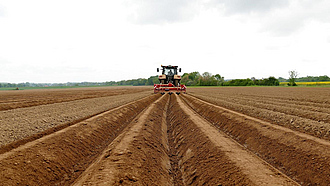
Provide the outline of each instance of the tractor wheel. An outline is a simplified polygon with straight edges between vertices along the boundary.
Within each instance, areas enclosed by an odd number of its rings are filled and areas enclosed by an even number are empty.
[[[174,80],[174,84],[177,88],[179,80]]]

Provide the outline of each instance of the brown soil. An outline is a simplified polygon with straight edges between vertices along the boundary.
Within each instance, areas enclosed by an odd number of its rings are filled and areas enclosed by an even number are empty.
[[[176,95],[166,95],[160,100],[156,102],[152,105],[139,117],[119,136],[113,141],[95,163],[90,166],[75,183],[75,185],[189,185],[267,185],[271,184],[288,185],[297,185],[291,180],[234,142],[224,135],[221,135],[216,129],[196,115],[192,115],[191,112],[183,112],[188,109],[180,100],[178,103]],[[236,159],[231,156],[235,154]],[[198,123],[202,120],[202,124]]]
[[[137,93],[134,93],[104,97],[79,100],[74,101],[51,104],[35,106],[31,107],[14,109],[5,111],[0,111],[0,153],[5,148],[4,145],[15,146],[11,143],[21,140],[26,141],[26,139],[34,135],[40,137],[40,134],[47,133],[57,128],[61,129],[69,125],[85,119],[108,110],[138,99],[139,99],[151,94],[150,92],[141,92]]]
[[[40,89],[34,90],[4,91],[0,91],[0,111],[35,106],[49,104],[66,102],[70,101],[86,99],[103,97],[119,95],[135,93],[140,92],[147,91],[151,92],[152,87],[96,87],[92,88],[84,88],[62,89]]]
[[[148,107],[139,117],[134,120],[126,130],[111,143],[96,162],[89,167],[75,183],[74,185],[133,185],[158,185],[162,183],[165,185],[170,185],[172,181],[168,171],[170,167],[170,163],[167,154],[168,149],[166,141],[166,131],[161,130],[163,125],[166,124],[163,119],[163,110],[167,102],[169,95],[163,97]]]
[[[0,154],[0,185],[172,185],[298,185],[327,185],[330,181],[330,173],[328,168],[330,164],[330,142],[295,126],[307,126],[300,121],[310,122],[314,131],[321,131],[328,126],[325,121],[315,123],[314,116],[305,116],[303,111],[310,109],[309,115],[319,112],[326,119],[328,100],[320,90],[316,89],[323,101],[316,96],[309,96],[312,92],[307,89],[278,89],[281,93],[273,93],[273,88],[245,89],[241,88],[207,89],[191,89],[192,95],[151,95],[152,91],[81,99],[23,108],[0,111],[2,132],[0,136],[6,136],[8,131],[21,137],[2,147],[2,154]],[[295,120],[289,124],[273,122],[274,113],[284,117],[283,121],[290,117]],[[290,116],[285,109],[303,107],[300,113],[294,111]],[[295,98],[290,98],[297,90],[301,91]],[[42,130],[33,133],[36,126]],[[213,93],[208,90],[220,90]],[[25,137],[19,134],[29,133]],[[287,100],[287,105],[281,100]],[[57,121],[55,125],[49,124]]]
[[[301,184],[304,185],[316,184],[321,185],[327,185],[330,181],[330,172],[327,167],[330,165],[330,142],[291,130],[290,129],[278,126],[241,114],[209,103],[204,102],[190,96],[184,96],[186,102],[197,112],[221,130],[225,132],[263,159]]]
[[[159,94],[154,96],[117,108],[99,115],[37,140],[26,144],[4,154],[0,155],[0,175],[1,185],[12,185],[16,184],[25,185],[53,185],[57,184],[66,185],[70,184],[75,178],[79,176],[82,172],[113,139],[118,136],[121,132],[134,118],[138,114],[149,104],[159,97]]]
[[[179,99],[179,105],[187,115],[189,115],[193,123],[195,123],[214,145],[218,147],[224,152],[222,156],[227,156],[228,158],[227,162],[231,161],[235,163],[240,170],[256,185],[299,185],[293,181],[286,176],[269,165],[250,152],[223,133],[218,131],[218,130],[205,120],[198,116],[191,110]],[[242,183],[241,181],[234,184]]]
[[[283,126],[312,135],[326,139],[330,139],[330,88],[300,88],[266,87],[228,87],[224,88],[193,88],[190,92],[190,94],[201,99],[229,109],[237,111],[245,114],[254,117],[270,122],[274,124]]]

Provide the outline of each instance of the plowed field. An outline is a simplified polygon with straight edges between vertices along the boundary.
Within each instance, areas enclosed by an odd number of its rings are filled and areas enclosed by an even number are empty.
[[[114,87],[112,88],[99,88],[60,90],[6,91],[0,92],[0,166],[0,185],[329,185],[330,181],[330,122],[330,88],[233,87],[207,88],[190,88],[188,94],[174,95],[153,94],[152,87]]]

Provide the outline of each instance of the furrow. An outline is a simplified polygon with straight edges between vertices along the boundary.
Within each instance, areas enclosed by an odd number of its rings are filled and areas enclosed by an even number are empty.
[[[155,95],[131,103],[127,105],[114,109],[71,126],[64,129],[43,137],[39,139],[28,143],[10,151],[0,155],[0,185],[68,185],[74,181],[95,159],[106,147],[112,141],[124,130],[130,122],[150,104],[160,97]]]
[[[329,141],[320,139],[310,135],[299,132],[263,121],[246,115],[217,106],[190,96],[185,95],[184,99],[187,104],[198,113],[222,131],[226,133],[242,145],[246,147],[273,166],[301,184],[304,185],[316,184],[321,185],[327,185],[330,181],[330,173],[328,167],[330,164],[330,145]]]

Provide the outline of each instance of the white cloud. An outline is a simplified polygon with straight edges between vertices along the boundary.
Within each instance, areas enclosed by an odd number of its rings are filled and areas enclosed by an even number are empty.
[[[56,82],[79,81],[106,81],[148,77],[157,74],[156,68],[163,64],[179,65],[183,69],[183,73],[195,71],[217,73],[228,78],[238,78],[278,76],[287,77],[289,69],[295,69],[301,74],[305,74],[311,71],[324,75],[329,67],[329,35],[330,27],[328,21],[329,17],[327,1],[300,1],[296,0],[286,1],[254,1],[250,4],[244,4],[245,1],[213,0],[173,1],[154,1],[148,0],[136,1],[128,0],[124,2],[105,1],[22,1],[18,2],[8,1],[2,6],[6,8],[6,17],[0,17],[0,81],[17,82]],[[307,61],[313,61],[313,66],[308,66]]]
[[[280,8],[284,7],[288,5],[289,0],[275,0],[277,1],[271,0],[248,0],[250,1],[244,0],[211,0],[211,4],[219,4],[223,5],[226,12],[226,13],[231,14],[235,14],[256,13],[264,13],[272,10],[273,9]]]
[[[266,31],[271,33],[276,36],[285,36],[293,34],[302,30],[306,27],[312,22],[316,21],[325,23],[329,22],[330,16],[330,12],[328,11],[330,7],[330,1],[291,1],[290,6],[282,9],[278,9],[273,11],[269,13],[269,15],[262,18],[261,21],[264,26],[261,31]]]
[[[6,15],[6,8],[2,5],[0,3],[0,17],[5,17]]]
[[[184,0],[176,1],[178,0],[159,0],[161,1],[149,0],[142,1],[126,0],[125,5],[131,10],[128,16],[128,20],[134,23],[139,24],[159,24],[179,22],[183,22],[192,20],[198,13],[198,1]]]
[[[318,21],[327,23],[330,19],[330,2],[326,0],[315,1],[307,0],[276,0],[278,1],[270,0],[254,0],[250,1],[242,0],[211,0],[204,4],[206,4],[208,8],[217,7],[220,12],[223,11],[225,16],[235,16],[242,20],[254,20],[260,22],[260,31],[264,32],[268,32],[276,36],[285,36],[293,34],[298,31],[302,29],[311,21]]]

